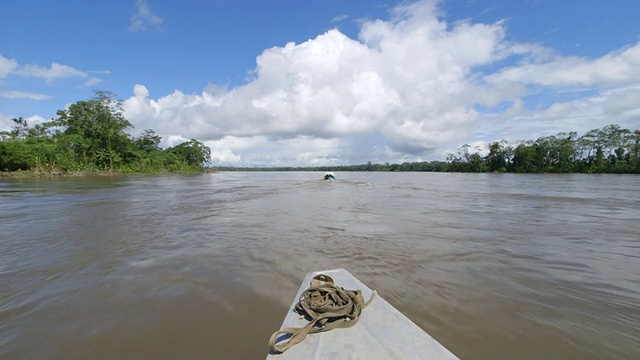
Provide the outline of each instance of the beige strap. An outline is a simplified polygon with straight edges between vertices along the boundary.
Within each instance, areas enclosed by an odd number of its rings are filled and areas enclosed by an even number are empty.
[[[294,310],[309,320],[308,324],[301,328],[285,328],[274,333],[269,340],[269,347],[272,353],[282,353],[301,341],[309,334],[327,331],[339,327],[349,327],[356,324],[363,309],[370,304],[376,294],[374,290],[369,301],[365,303],[361,290],[347,290],[334,284],[334,279],[327,275],[318,274],[311,281],[310,287],[302,293]]]

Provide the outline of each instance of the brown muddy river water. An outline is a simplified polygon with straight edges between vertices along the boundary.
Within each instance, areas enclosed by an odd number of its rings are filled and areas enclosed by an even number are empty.
[[[346,268],[462,359],[640,359],[640,176],[607,175],[532,175],[405,173],[337,173],[337,182],[321,181],[322,172],[224,172],[190,176],[135,176],[38,180],[0,180],[0,359],[265,359],[269,335],[277,330],[307,271]]]

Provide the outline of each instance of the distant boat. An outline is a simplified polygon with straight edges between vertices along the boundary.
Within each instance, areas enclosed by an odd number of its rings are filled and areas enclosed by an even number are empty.
[[[335,174],[332,172],[326,172],[324,176],[324,180],[331,180],[331,181],[335,180]]]
[[[379,295],[374,295],[372,290],[343,268],[308,273],[303,281],[278,333],[291,331],[303,327],[309,323],[306,319],[300,316],[295,310],[301,296],[318,276],[328,277],[338,286],[349,291],[360,290],[364,299],[369,300],[369,304],[365,306],[354,325],[347,327],[338,327],[325,332],[310,333],[299,342],[280,353],[272,351],[267,356],[266,360],[335,359],[406,359],[458,360],[456,356],[391,305]],[[278,336],[278,344],[288,341],[287,336]]]

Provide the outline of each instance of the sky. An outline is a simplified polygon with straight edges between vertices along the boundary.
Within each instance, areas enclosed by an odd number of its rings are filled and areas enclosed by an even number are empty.
[[[92,98],[97,90],[112,91],[121,102],[125,117],[133,124],[132,137],[150,128],[162,137],[163,148],[195,138],[211,148],[213,166],[322,166],[443,160],[465,143],[484,150],[489,142],[505,140],[511,144],[573,130],[580,134],[614,123],[631,130],[640,129],[640,0],[426,0],[414,1],[354,0],[103,0],[3,0],[0,4],[0,130],[9,130],[12,118],[23,117],[32,125],[56,118],[56,112],[76,102]]]

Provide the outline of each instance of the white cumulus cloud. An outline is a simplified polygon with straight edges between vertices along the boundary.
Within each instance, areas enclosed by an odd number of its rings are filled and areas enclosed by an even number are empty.
[[[629,126],[637,119],[640,102],[637,87],[640,80],[640,44],[632,45],[596,59],[563,56],[539,44],[518,43],[507,38],[506,22],[483,24],[466,21],[447,23],[438,9],[438,0],[424,0],[399,6],[392,10],[390,19],[363,21],[358,39],[352,39],[335,29],[300,44],[292,43],[264,50],[256,59],[256,66],[248,83],[230,90],[211,85],[199,94],[174,93],[152,97],[149,89],[142,84],[135,85],[133,96],[123,102],[127,118],[139,129],[151,128],[167,140],[196,138],[211,147],[215,163],[230,165],[296,165],[351,164],[372,161],[414,161],[444,158],[447,151],[465,143],[484,143],[505,138],[509,140],[531,139],[534,134],[550,135],[557,131],[585,131],[611,123]],[[544,104],[532,104],[531,97],[545,95]]]

